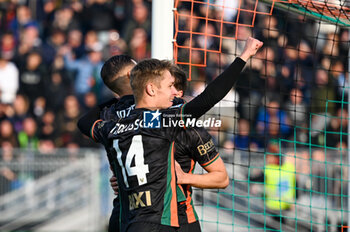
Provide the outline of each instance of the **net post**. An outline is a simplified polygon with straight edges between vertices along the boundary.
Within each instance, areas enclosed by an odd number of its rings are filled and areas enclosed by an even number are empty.
[[[166,59],[173,60],[173,44],[174,18],[173,12],[174,4],[174,0],[152,0],[152,31],[151,54],[152,58],[162,59]]]

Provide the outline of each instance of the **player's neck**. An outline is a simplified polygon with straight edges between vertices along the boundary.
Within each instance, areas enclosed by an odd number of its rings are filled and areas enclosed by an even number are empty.
[[[136,101],[135,109],[136,108],[145,108],[153,111],[154,110],[161,109],[155,105],[154,102],[151,101],[146,99],[141,99],[140,101]]]

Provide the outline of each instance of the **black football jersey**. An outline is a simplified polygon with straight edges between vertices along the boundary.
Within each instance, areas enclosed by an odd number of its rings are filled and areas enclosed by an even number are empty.
[[[197,217],[193,207],[190,186],[177,186],[174,165],[174,154],[176,149],[178,161],[185,172],[192,172],[196,161],[205,166],[214,161],[218,156],[210,136],[204,129],[188,127],[185,131],[184,127],[166,125],[160,122],[164,117],[177,123],[181,110],[181,106],[154,112],[142,109],[134,109],[127,118],[122,118],[109,121],[98,121],[93,128],[93,138],[109,148],[110,161],[118,180],[122,207],[121,206],[122,227],[126,228],[128,224],[138,221],[145,221],[172,226],[179,226],[179,216],[181,224],[196,221]],[[183,208],[183,213],[178,214],[178,200]],[[158,117],[159,121],[155,120],[151,126],[148,121],[152,121],[153,117]]]
[[[135,108],[135,106],[134,95],[127,95],[122,97],[121,97],[118,102],[116,102],[107,107],[103,108],[100,114],[100,118],[103,120],[109,120],[117,118],[115,117],[122,118],[126,117],[131,113],[129,112]]]
[[[119,186],[119,194],[121,198],[121,212],[122,231],[126,229],[129,224],[138,221],[145,221],[172,226],[179,226],[178,220],[176,186],[176,179],[174,165],[174,143],[173,139],[178,131],[183,130],[181,127],[173,127],[159,128],[157,124],[155,128],[150,127],[144,123],[147,117],[153,117],[146,114],[148,111],[141,109],[136,109],[130,113],[129,117],[110,121],[97,121],[94,126],[92,135],[94,139],[102,143],[111,149],[108,153],[112,156],[109,159],[117,177]],[[162,111],[170,114],[178,114],[180,108],[175,108]]]
[[[175,139],[175,159],[180,165],[183,171],[187,173],[193,173],[195,166],[197,162],[203,167],[209,166],[212,163],[219,158],[219,154],[216,149],[211,136],[207,131],[207,130],[201,127],[189,127],[184,131],[180,131]],[[179,220],[180,224],[192,223],[199,219],[198,217],[193,204],[192,193],[192,187],[189,185],[177,185],[177,192],[179,212]]]
[[[205,167],[206,162],[217,159],[218,155],[210,135],[204,128],[191,128],[185,133],[180,133],[177,137],[175,144],[175,158],[179,163],[185,172],[193,172],[196,162]],[[188,185],[182,185],[184,186],[177,185],[179,222],[181,224],[185,224],[195,222],[198,218],[193,206],[192,195],[192,188]],[[123,97],[116,103],[107,108],[104,108],[101,114],[101,118],[105,120],[120,118],[124,118],[130,115],[130,113],[135,107],[133,95],[128,95]],[[182,99],[176,98],[173,103],[179,107],[184,103]]]

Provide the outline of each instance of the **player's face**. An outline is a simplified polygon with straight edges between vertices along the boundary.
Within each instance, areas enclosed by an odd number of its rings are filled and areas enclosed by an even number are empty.
[[[160,83],[160,88],[156,88],[157,93],[156,95],[157,107],[159,107],[163,109],[168,108],[173,104],[172,102],[174,98],[177,94],[178,92],[174,86],[175,78],[171,75],[169,71],[165,71],[163,74],[163,78],[161,82]]]

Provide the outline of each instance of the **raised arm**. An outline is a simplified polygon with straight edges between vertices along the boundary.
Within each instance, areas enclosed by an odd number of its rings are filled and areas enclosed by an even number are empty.
[[[240,57],[235,59],[235,61],[222,73],[213,81],[210,83],[202,93],[183,106],[183,114],[190,115],[194,118],[198,118],[204,114],[227,95],[236,82],[244,66],[250,57],[254,56],[258,50],[262,47],[263,43],[260,41],[251,37],[249,37],[246,42],[245,47]]]

